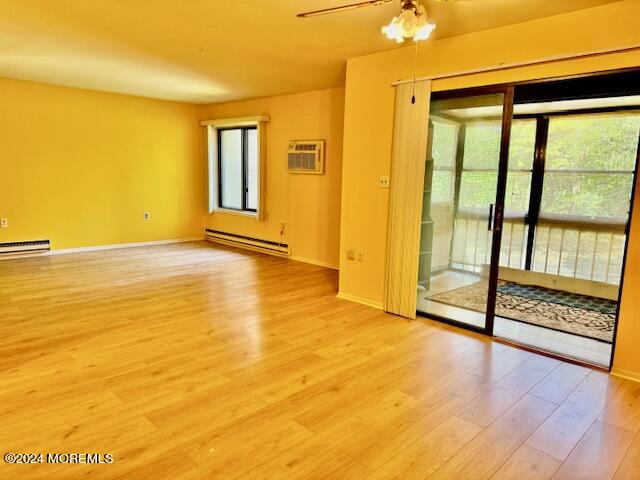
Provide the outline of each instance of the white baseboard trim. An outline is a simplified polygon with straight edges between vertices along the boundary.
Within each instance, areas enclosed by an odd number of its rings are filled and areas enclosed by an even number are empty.
[[[628,370],[613,368],[612,367],[611,373],[612,375],[630,380],[637,382],[640,382],[640,373]]]
[[[337,297],[346,300],[362,304],[371,307],[382,310],[383,306],[381,302],[377,302],[367,299],[349,294],[344,293],[342,292],[338,292]]]
[[[338,266],[333,264],[312,259],[304,257],[294,256],[290,256],[289,258],[293,260],[314,265],[320,266],[336,270],[340,270]]]
[[[190,238],[172,239],[143,242],[137,242],[118,244],[109,244],[97,246],[93,246],[59,249],[55,249],[45,253],[45,255],[54,255],[74,253],[79,253],[96,251],[140,247],[166,244],[192,242],[204,240],[204,237],[188,237]]]

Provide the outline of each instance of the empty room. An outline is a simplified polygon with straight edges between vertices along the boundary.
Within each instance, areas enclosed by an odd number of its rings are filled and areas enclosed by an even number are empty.
[[[0,0],[0,479],[263,480],[640,480],[640,86],[640,0],[84,0]]]

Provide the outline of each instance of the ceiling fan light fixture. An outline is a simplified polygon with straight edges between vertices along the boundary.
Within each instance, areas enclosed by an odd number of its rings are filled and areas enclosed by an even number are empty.
[[[403,43],[404,39],[403,28],[402,23],[399,17],[394,17],[388,25],[382,27],[382,33],[386,35],[389,40],[394,40],[398,43]]]
[[[435,22],[431,19],[426,19],[423,25],[420,26],[416,31],[413,37],[413,41],[427,40],[430,36],[433,31],[436,27]]]
[[[386,35],[389,39],[394,40],[398,43],[403,43],[405,38],[413,38],[414,41],[427,40],[436,26],[434,21],[427,17],[426,11],[422,5],[418,6],[416,0],[402,0],[402,9],[401,13],[393,18],[389,24],[382,27],[382,33]]]

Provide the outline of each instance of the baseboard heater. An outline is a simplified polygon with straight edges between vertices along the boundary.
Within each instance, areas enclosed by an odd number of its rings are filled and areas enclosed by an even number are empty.
[[[0,243],[0,258],[14,258],[17,256],[29,255],[46,252],[50,251],[50,240],[36,240],[34,241],[30,241],[10,242]]]
[[[288,244],[254,238],[210,229],[205,229],[205,239],[209,241],[261,251],[268,253],[280,255],[289,255],[289,248]]]

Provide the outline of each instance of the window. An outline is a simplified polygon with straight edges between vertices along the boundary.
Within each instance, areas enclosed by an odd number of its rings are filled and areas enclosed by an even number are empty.
[[[465,131],[464,159],[461,182],[460,203],[461,208],[475,208],[484,211],[488,205],[495,202],[501,134],[501,121],[477,121],[467,123]],[[505,198],[505,209],[507,213],[524,215],[528,209],[533,160],[535,146],[536,120],[513,120],[512,124],[507,179],[507,190]]]
[[[549,127],[541,212],[545,214],[579,217],[612,217],[625,222],[628,215],[640,125],[640,116],[633,113],[619,113],[617,114],[583,115],[552,118]]]
[[[265,210],[263,185],[265,157],[261,147],[264,143],[265,126],[270,117],[264,115],[252,117],[246,117],[231,119],[202,121],[202,125],[207,127],[208,149],[208,179],[209,213],[231,214],[252,216],[259,220],[264,220]]]
[[[250,127],[226,128],[217,128],[218,140],[218,204],[220,208],[250,212],[257,212],[257,206],[258,172],[257,129],[254,125]]]

